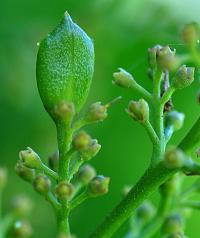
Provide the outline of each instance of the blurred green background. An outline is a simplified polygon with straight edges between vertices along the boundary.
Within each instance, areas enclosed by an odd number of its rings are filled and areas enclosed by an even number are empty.
[[[51,120],[44,110],[37,90],[35,76],[35,66],[37,51],[37,43],[58,23],[66,9],[73,18],[94,40],[96,55],[95,73],[92,87],[87,104],[100,100],[105,103],[119,95],[123,95],[123,101],[111,108],[108,118],[105,122],[88,127],[88,131],[102,143],[102,149],[98,156],[92,161],[99,173],[110,176],[112,180],[109,195],[86,202],[71,216],[72,230],[79,238],[84,238],[93,230],[106,214],[120,200],[122,187],[127,184],[134,184],[147,167],[151,151],[151,145],[144,130],[138,124],[133,122],[125,113],[125,107],[130,99],[136,99],[140,96],[112,85],[112,73],[119,67],[123,67],[133,73],[137,81],[151,90],[151,81],[146,77],[147,65],[147,48],[159,43],[162,45],[169,44],[177,49],[180,54],[185,48],[180,39],[180,31],[184,24],[193,21],[200,22],[200,2],[196,0],[168,0],[164,1],[142,0],[51,0],[32,0],[28,1],[22,0],[7,0],[1,2],[0,27],[0,132],[1,136],[0,151],[1,155],[0,165],[9,167],[9,183],[4,200],[4,208],[9,207],[9,201],[13,195],[18,193],[27,194],[35,201],[35,209],[31,216],[31,220],[34,228],[34,238],[55,238],[55,222],[52,210],[41,197],[34,192],[31,187],[16,176],[13,168],[18,157],[18,151],[29,145],[39,153],[44,160],[56,149],[55,128]],[[186,116],[185,126],[181,131],[176,133],[172,143],[177,143],[179,139],[188,129],[199,114],[199,107],[196,102],[196,95],[199,85],[198,78],[193,86],[177,93],[173,101],[177,110],[185,112]],[[194,212],[188,223],[186,233],[190,238],[199,238],[199,226],[200,213]],[[125,227],[116,236],[116,238],[122,237]],[[153,196],[153,200],[156,204],[159,196]]]

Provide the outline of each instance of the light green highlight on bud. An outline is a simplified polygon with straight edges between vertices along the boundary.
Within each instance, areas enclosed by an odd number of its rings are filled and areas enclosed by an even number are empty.
[[[133,101],[133,100],[129,102],[127,113],[128,111],[128,113],[133,119],[142,123],[148,120],[149,118],[149,108],[148,103],[143,99],[138,100],[140,101]]]
[[[78,25],[73,22],[69,14],[65,14],[64,17],[58,25],[40,44],[37,59],[37,83],[40,95],[40,96],[47,111],[52,115],[52,111],[57,104],[63,101],[69,102],[73,102],[77,111],[79,111],[87,98],[93,76],[94,66],[94,49],[92,40],[87,35]]]
[[[25,166],[32,169],[39,169],[41,166],[42,162],[37,154],[29,147],[26,148],[28,149],[19,152],[19,157],[24,166]]]
[[[182,128],[184,123],[185,115],[182,113],[176,111],[172,111],[168,113],[165,116],[165,127],[168,128],[166,127],[170,127],[172,126],[174,131],[176,131]]]
[[[92,139],[85,131],[81,131],[77,133],[73,139],[73,145],[76,150],[81,151],[85,149],[91,144],[92,140]]]
[[[100,150],[101,148],[101,146],[96,139],[93,139],[91,142],[85,149],[81,151],[81,155],[83,160],[89,160],[96,156]]]
[[[105,177],[101,175],[99,175],[95,177],[89,182],[87,190],[89,196],[94,197],[103,195],[107,193],[108,191],[110,180],[110,178],[109,177]]]
[[[27,221],[16,221],[14,225],[13,232],[14,237],[17,238],[27,238],[31,237],[32,233],[33,233],[32,228],[29,222]]]
[[[184,65],[180,67],[178,71],[173,80],[172,85],[175,89],[182,89],[191,85],[194,80],[194,74],[195,68],[193,67],[187,67]]]

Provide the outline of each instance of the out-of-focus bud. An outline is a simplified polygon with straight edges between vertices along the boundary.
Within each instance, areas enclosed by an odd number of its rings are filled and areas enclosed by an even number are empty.
[[[148,62],[151,69],[153,69],[157,67],[157,55],[160,49],[162,49],[162,46],[158,45],[157,45],[153,47],[148,49]]]
[[[155,210],[153,206],[150,202],[144,202],[142,205],[137,208],[136,213],[136,218],[139,220],[144,221],[142,222],[146,223],[151,220],[155,213]]]
[[[95,122],[102,121],[108,116],[107,111],[107,107],[108,109],[107,105],[102,105],[102,103],[101,102],[97,102],[93,104],[92,104],[89,108],[87,113],[85,117],[85,120],[88,122]]]
[[[149,108],[148,103],[143,99],[138,100],[140,101],[130,101],[128,106],[128,110],[127,111],[130,116],[137,121],[141,122],[142,123],[148,120],[149,118]]]
[[[182,38],[185,43],[186,44],[192,47],[196,46],[197,43],[199,38],[199,29],[197,23],[193,23],[195,22],[191,23],[186,25],[185,26],[182,31]]]
[[[31,169],[26,167],[21,163],[23,162],[18,162],[15,167],[15,170],[18,175],[24,180],[28,182],[32,182],[35,178],[35,174],[36,174],[34,169]]]
[[[92,140],[90,136],[84,131],[79,131],[81,132],[78,132],[75,136],[73,140],[73,145],[76,150],[81,151],[88,147],[91,143]]]
[[[15,222],[13,230],[13,236],[17,238],[27,238],[31,236],[33,232],[32,229],[32,228],[29,222],[27,221],[19,221]]]
[[[59,151],[54,152],[51,156],[50,155],[48,159],[49,165],[49,166],[53,171],[57,172],[59,167]]]
[[[181,89],[189,86],[194,80],[194,74],[195,68],[193,67],[187,67],[184,65],[180,67],[172,82],[172,87],[174,87],[176,89]]]
[[[181,233],[182,231],[182,222],[181,218],[179,214],[174,214],[170,215],[170,216],[166,218],[162,227],[162,233],[168,235],[166,234]]]
[[[73,103],[72,102],[62,101],[60,102],[54,106],[54,110],[53,110],[52,114],[56,120],[62,121],[67,123],[71,123],[71,120],[72,122],[74,115],[75,117],[75,107]]]
[[[125,196],[129,193],[132,187],[133,186],[128,185],[124,186],[124,187],[122,191],[122,195]]]
[[[25,217],[30,214],[30,213],[32,209],[33,205],[30,199],[24,196],[19,196],[17,197],[16,197],[12,200],[11,205],[12,210],[16,215],[16,216],[21,218]]]
[[[119,71],[114,73],[113,72],[113,76],[114,78],[113,83],[121,87],[125,88],[129,88],[133,87],[136,83],[136,82],[133,77],[130,73],[121,68],[119,68]]]
[[[68,181],[61,181],[56,187],[56,195],[60,201],[67,201],[72,196],[74,189],[73,185],[72,184],[67,182]]]
[[[89,145],[83,150],[81,152],[82,159],[86,161],[91,159],[97,155],[101,148],[101,146],[96,139],[93,139],[90,144],[91,145]]]
[[[164,196],[162,197],[169,196],[175,192],[177,188],[176,176],[173,176],[173,177],[169,179],[164,183],[160,186],[160,193]]]
[[[7,170],[4,168],[0,168],[0,190],[3,190],[7,182]]]
[[[39,169],[41,166],[42,162],[37,154],[29,147],[26,148],[28,149],[19,152],[19,157],[24,166],[25,166],[32,169]]]
[[[88,195],[92,197],[100,196],[106,194],[108,191],[110,180],[110,178],[109,177],[105,177],[101,175],[99,175],[95,177],[89,182],[87,190],[88,191]]]
[[[87,164],[85,165],[84,165],[79,169],[78,176],[78,181],[84,185],[87,185],[96,175],[96,170],[91,165]]]
[[[172,111],[168,113],[165,116],[165,127],[170,127],[172,126],[174,131],[176,131],[182,128],[182,127],[184,123],[185,115],[182,113],[176,111]]]
[[[185,155],[182,151],[182,150],[174,148],[172,148],[168,150],[165,154],[164,159],[164,163],[167,168],[172,169],[178,169],[183,167],[185,160],[186,156]]]
[[[45,195],[50,191],[51,185],[51,181],[47,176],[43,174],[39,174],[35,179],[33,182],[33,185],[36,191],[43,195]]]
[[[160,48],[158,52],[157,53],[157,63],[161,70],[169,70],[169,71],[174,69],[176,66],[176,60],[175,55],[176,51],[175,49],[171,49],[169,46],[165,46],[165,47]]]
[[[166,238],[187,238],[184,234],[180,233],[172,233],[174,234],[167,235]]]
[[[69,235],[61,234],[56,238],[77,238],[73,235]]]

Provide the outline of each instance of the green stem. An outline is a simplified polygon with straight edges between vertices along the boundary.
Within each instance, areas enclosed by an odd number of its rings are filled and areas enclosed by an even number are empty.
[[[143,123],[142,124],[145,128],[151,140],[153,145],[158,145],[159,143],[159,139],[155,131],[154,130],[154,129],[148,119],[147,121],[146,121]]]
[[[173,87],[169,87],[168,89],[163,95],[161,99],[161,104],[163,108],[165,104],[169,101],[172,96],[173,92],[174,94],[175,88]]]
[[[69,211],[64,205],[62,208],[57,211],[57,221],[58,231],[58,235],[70,235],[70,230],[68,216],[69,218]]]
[[[85,191],[83,192],[73,200],[71,202],[70,206],[70,210],[72,210],[78,206],[84,201],[88,198],[89,198],[87,191]]]
[[[80,159],[77,159],[70,170],[69,179],[69,181],[71,181],[76,173],[77,173],[80,167],[83,163],[84,162],[83,159],[79,158]]]
[[[128,194],[113,210],[105,219],[102,223],[96,230],[96,231],[89,236],[91,238],[110,238],[129,217],[130,217],[137,207],[163,183],[174,174],[177,172],[166,169],[161,162],[150,168],[144,173],[144,175],[138,182],[131,190]],[[200,143],[199,130],[200,122],[200,118],[198,120],[178,146],[184,151],[192,147],[190,142],[191,138],[191,133],[195,139],[193,143],[197,144]],[[154,156],[159,155],[158,148],[153,152]],[[185,143],[188,142],[189,146]]]
[[[147,170],[143,176],[139,181],[131,190],[128,194],[119,204],[107,217],[105,220],[92,235],[88,236],[91,238],[107,238],[111,237],[115,232],[131,215],[138,206],[153,193],[156,189],[176,172],[175,170],[170,170],[164,167],[163,163],[161,162],[154,167]]]
[[[49,167],[42,163],[41,166],[41,171],[42,171],[47,175],[51,177],[53,179],[57,181],[59,178],[58,174],[54,171],[49,168]]]
[[[152,101],[152,95],[145,89],[140,85],[139,84],[135,82],[135,83],[132,87],[132,89],[136,90],[137,92],[141,94],[144,99],[150,102]]]
[[[59,209],[61,204],[57,201],[56,197],[54,196],[52,192],[48,192],[47,197],[46,195],[46,200],[50,203],[55,210],[58,210]]]

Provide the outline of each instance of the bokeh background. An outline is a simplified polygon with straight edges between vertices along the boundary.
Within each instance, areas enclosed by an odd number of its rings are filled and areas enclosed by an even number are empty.
[[[75,21],[94,39],[96,58],[95,74],[87,105],[99,100],[105,103],[119,95],[123,96],[123,100],[111,108],[108,118],[105,122],[88,127],[88,131],[102,143],[102,149],[98,156],[91,162],[97,169],[98,173],[110,176],[112,180],[109,195],[85,202],[71,217],[72,229],[80,238],[85,238],[120,199],[123,186],[127,184],[134,184],[144,171],[148,164],[151,151],[151,145],[145,132],[138,124],[133,122],[125,113],[125,108],[129,100],[139,98],[138,94],[112,86],[112,73],[119,67],[123,67],[133,73],[137,81],[151,90],[151,81],[146,77],[147,65],[147,49],[155,44],[168,45],[176,48],[179,53],[184,52],[186,47],[181,43],[180,32],[184,24],[193,21],[200,22],[200,2],[196,0],[168,0],[164,1],[146,0],[51,0],[32,0],[28,1],[22,0],[7,0],[1,2],[0,27],[0,136],[0,165],[8,167],[9,171],[9,182],[4,199],[4,209],[9,208],[9,201],[16,194],[26,194],[34,200],[35,208],[30,218],[34,229],[34,238],[55,238],[56,226],[52,210],[44,200],[32,190],[29,184],[25,183],[16,176],[13,168],[18,157],[18,151],[29,145],[39,153],[44,160],[56,149],[55,130],[54,125],[44,109],[38,94],[35,77],[35,66],[37,51],[37,44],[59,21],[66,9]],[[177,109],[186,113],[185,127],[177,133],[171,143],[177,143],[183,134],[185,134],[199,114],[199,107],[196,102],[196,96],[199,84],[198,75],[193,86],[177,93],[173,101]],[[199,238],[199,225],[200,213],[194,212],[187,225],[186,234],[192,238]],[[121,238],[125,227],[115,237]],[[156,205],[158,198],[155,194],[152,199]]]

